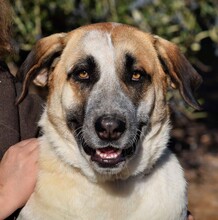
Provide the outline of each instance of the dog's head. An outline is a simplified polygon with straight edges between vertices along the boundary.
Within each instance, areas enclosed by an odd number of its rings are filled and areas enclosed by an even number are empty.
[[[169,81],[178,89],[186,102],[194,108],[199,109],[199,105],[192,94],[202,80],[197,73],[175,45],[159,37],[141,31],[135,28],[125,25],[110,23],[102,23],[83,27],[68,33],[57,34],[44,38],[38,42],[18,72],[18,77],[24,80],[24,86],[20,101],[25,96],[30,81],[34,79],[35,83],[39,85],[48,85],[49,89],[46,111],[47,122],[43,126],[46,134],[46,127],[53,127],[51,140],[55,132],[59,134],[59,139],[65,139],[69,147],[59,145],[52,140],[58,153],[64,161],[80,168],[87,176],[87,169],[92,171],[94,175],[110,178],[125,178],[139,173],[151,168],[166,147],[169,130],[168,119],[169,115],[166,100],[166,94]],[[78,160],[75,165],[75,156]]]

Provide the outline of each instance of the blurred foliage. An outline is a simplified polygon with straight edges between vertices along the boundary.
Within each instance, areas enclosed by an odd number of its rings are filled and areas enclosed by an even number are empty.
[[[100,0],[37,0],[33,1],[21,0],[11,0],[15,14],[14,19],[15,23],[14,30],[18,48],[25,51],[29,51],[35,41],[43,36],[58,32],[65,32],[82,25],[96,22],[111,21],[125,23],[139,27],[143,30],[154,33],[174,42],[178,44],[183,52],[188,53],[192,57],[195,52],[201,49],[201,40],[208,37],[213,41],[216,46],[218,45],[218,1],[214,0],[163,0],[165,1],[157,0]]]
[[[201,49],[201,42],[205,39],[209,39],[213,49],[214,56],[218,56],[218,1],[216,0],[154,0],[63,0],[37,0],[33,1],[21,0],[10,0],[14,10],[14,27],[15,43],[18,53],[17,63],[22,62],[26,55],[30,50],[35,41],[42,37],[58,32],[66,32],[85,24],[108,21],[124,23],[139,27],[143,30],[159,35],[177,44],[188,57],[191,62],[200,68],[207,70],[207,66],[197,59],[196,55]],[[177,108],[182,109],[184,105],[183,101],[175,94],[172,98],[169,94],[171,100]],[[205,117],[205,113],[198,113],[195,115],[189,111],[185,110],[186,117],[195,118]]]

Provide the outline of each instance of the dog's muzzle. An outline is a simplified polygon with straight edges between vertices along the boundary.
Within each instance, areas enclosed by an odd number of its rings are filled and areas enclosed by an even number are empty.
[[[125,162],[127,158],[131,157],[135,152],[136,149],[137,137],[131,146],[127,146],[123,147],[117,146],[116,141],[119,141],[125,133],[127,128],[126,122],[124,118],[119,118],[116,116],[110,115],[106,115],[98,118],[95,122],[95,132],[100,141],[104,142],[104,146],[99,147],[95,148],[91,147],[84,142],[83,143],[83,148],[85,153],[90,156],[91,161],[95,163],[100,167],[105,168],[114,168],[118,166],[123,162]]]

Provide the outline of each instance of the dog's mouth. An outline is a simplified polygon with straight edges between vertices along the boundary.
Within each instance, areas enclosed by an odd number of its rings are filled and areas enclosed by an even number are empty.
[[[128,158],[132,157],[134,154],[136,150],[136,144],[134,144],[134,145],[128,148],[124,149],[120,149],[110,146],[109,146],[102,148],[94,149],[86,145],[83,146],[83,148],[86,154],[90,156],[91,161],[92,161],[98,164],[98,166],[102,167],[103,168],[113,168],[117,167],[120,163],[124,162]]]

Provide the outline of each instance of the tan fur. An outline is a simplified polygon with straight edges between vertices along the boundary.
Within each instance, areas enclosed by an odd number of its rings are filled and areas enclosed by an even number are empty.
[[[186,185],[182,169],[174,155],[167,148],[170,128],[169,121],[169,112],[166,100],[166,95],[169,79],[177,86],[186,102],[194,107],[200,108],[193,96],[193,91],[198,85],[200,78],[175,45],[156,36],[151,35],[129,26],[112,23],[104,23],[82,27],[66,34],[56,34],[40,40],[20,69],[18,74],[19,78],[24,80],[23,92],[18,102],[22,101],[28,89],[28,85],[33,78],[40,84],[41,74],[47,77],[49,92],[47,104],[39,124],[43,129],[44,134],[41,138],[40,157],[39,162],[40,170],[35,190],[30,199],[17,219],[31,219],[35,220],[46,219],[85,219],[109,220],[113,219],[128,220],[185,220],[187,210]],[[135,154],[131,159],[126,158],[122,167],[108,169],[108,174],[104,169],[93,162],[88,154],[84,153],[76,135],[77,130],[69,126],[68,116],[78,115],[75,120],[82,121],[83,133],[92,132],[92,124],[96,114],[114,114],[115,109],[118,114],[128,115],[131,132],[135,132],[131,120],[147,120],[147,124],[141,130],[140,137]],[[79,61],[90,55],[94,58],[98,66],[99,78],[93,85],[89,87],[69,76]],[[125,70],[126,54],[130,54],[135,57],[134,68],[141,68],[150,76],[151,80],[147,80],[143,85],[139,84],[140,92],[123,79]],[[95,133],[91,133],[90,141],[97,145],[98,141]],[[129,137],[123,136],[123,142]],[[123,147],[121,142],[117,147]]]

